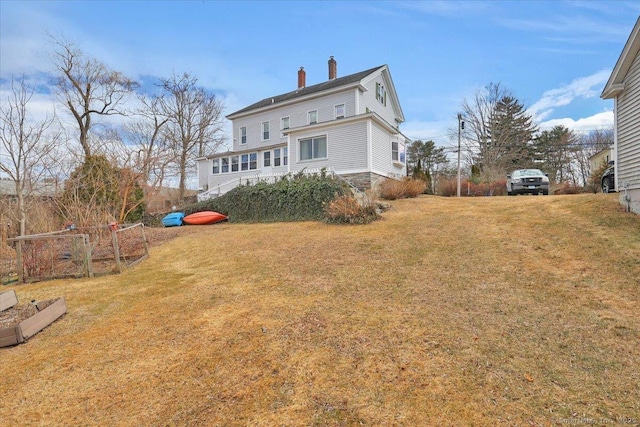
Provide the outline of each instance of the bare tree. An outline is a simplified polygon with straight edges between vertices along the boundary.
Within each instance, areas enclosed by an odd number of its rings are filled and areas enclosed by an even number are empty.
[[[37,189],[42,184],[47,173],[51,172],[53,154],[61,134],[54,129],[55,117],[36,122],[29,117],[28,106],[34,92],[34,88],[27,85],[23,77],[17,83],[12,77],[11,84],[11,92],[6,102],[2,104],[0,115],[0,171],[7,175],[14,183],[18,212],[19,234],[23,236],[26,232],[27,214],[26,201]]]
[[[164,180],[166,171],[170,163],[175,160],[168,145],[166,127],[170,118],[162,113],[162,98],[157,96],[151,97],[139,96],[142,107],[138,112],[138,119],[125,125],[124,130],[127,138],[136,149],[137,161],[142,169],[144,183],[151,188],[156,188],[161,186]]]
[[[93,58],[88,57],[71,42],[60,40],[51,36],[54,47],[52,54],[52,60],[58,74],[55,80],[57,90],[62,102],[77,122],[79,133],[79,142],[84,152],[85,157],[90,157],[93,152],[89,137],[93,116],[124,115],[126,111],[122,109],[123,100],[139,85],[132,80],[117,71],[111,69],[101,62]]]
[[[198,86],[196,78],[187,73],[161,80],[161,85],[165,96],[159,98],[162,115],[168,118],[165,135],[174,152],[179,172],[179,188],[180,198],[184,197],[186,186],[187,168],[192,165],[195,158],[214,153],[224,140],[221,134],[223,127],[222,115],[223,107],[222,101],[213,94]]]

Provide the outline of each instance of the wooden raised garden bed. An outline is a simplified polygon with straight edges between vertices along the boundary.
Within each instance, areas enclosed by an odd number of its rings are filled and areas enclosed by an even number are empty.
[[[64,298],[58,298],[31,303],[21,306],[16,304],[18,301],[14,291],[0,293],[0,347],[4,347],[18,344],[25,341],[52,323],[66,313],[66,304]]]

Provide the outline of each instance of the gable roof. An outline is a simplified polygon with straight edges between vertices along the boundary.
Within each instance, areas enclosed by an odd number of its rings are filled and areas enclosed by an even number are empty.
[[[640,16],[635,24],[618,60],[607,83],[604,88],[600,98],[607,99],[613,98],[619,94],[624,90],[624,81],[629,70],[640,50]]]
[[[266,98],[249,106],[230,114],[225,117],[229,120],[234,116],[249,112],[266,106],[274,105],[301,97],[333,89],[358,83],[365,77],[386,66],[386,64],[363,71],[314,85],[297,89],[298,90],[275,96]]]

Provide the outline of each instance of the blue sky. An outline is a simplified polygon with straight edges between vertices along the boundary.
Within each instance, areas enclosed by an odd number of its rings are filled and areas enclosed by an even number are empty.
[[[400,128],[412,139],[432,139],[441,145],[450,145],[461,104],[490,82],[503,84],[530,109],[543,129],[559,123],[581,132],[613,125],[612,101],[598,98],[640,13],[640,1],[600,1],[284,1],[12,1],[0,0],[0,90],[6,99],[7,78],[24,75],[42,85],[33,107],[42,112],[54,108],[52,96],[46,93],[47,77],[52,68],[47,58],[47,32],[76,41],[84,52],[142,82],[187,71],[198,77],[200,84],[223,98],[227,114],[259,100],[296,89],[298,67],[305,66],[308,86],[326,80],[328,56],[336,57],[339,77],[384,64],[388,64],[407,122]]]

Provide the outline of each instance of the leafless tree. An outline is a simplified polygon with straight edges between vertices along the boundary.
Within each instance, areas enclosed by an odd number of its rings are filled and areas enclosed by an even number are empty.
[[[28,105],[34,93],[34,88],[29,86],[22,77],[19,81],[11,80],[11,92],[6,102],[2,104],[0,115],[0,171],[7,175],[14,184],[18,212],[19,234],[23,236],[26,232],[27,214],[27,199],[37,192],[39,185],[43,185],[44,179],[52,170],[53,153],[60,138],[60,132],[55,129],[55,117],[50,117],[40,121],[33,121],[29,115]]]
[[[120,72],[111,69],[106,65],[96,59],[88,57],[71,42],[50,36],[54,47],[52,54],[52,60],[58,75],[55,80],[57,90],[62,102],[77,122],[79,133],[79,142],[86,158],[92,155],[92,146],[89,138],[93,117],[98,116],[121,115],[127,114],[123,108],[125,98],[138,86],[136,82],[125,76]]]
[[[161,114],[169,119],[166,124],[165,135],[168,142],[174,151],[179,173],[179,186],[180,198],[184,197],[186,186],[187,168],[192,165],[195,158],[214,153],[224,141],[222,136],[223,122],[222,112],[223,108],[222,101],[213,94],[208,92],[204,88],[197,86],[197,78],[185,73],[162,80],[161,84],[164,94],[159,103]]]

